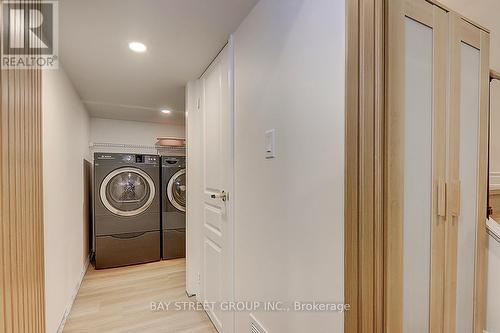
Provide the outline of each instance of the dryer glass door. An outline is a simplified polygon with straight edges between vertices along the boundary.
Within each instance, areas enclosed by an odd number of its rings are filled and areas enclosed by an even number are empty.
[[[150,206],[154,199],[155,195],[155,188],[154,183],[150,176],[142,170],[134,168],[122,168],[113,171],[105,178],[101,185],[100,194],[101,199],[105,207],[114,214],[122,216],[134,216],[142,213]]]
[[[186,170],[182,169],[174,174],[171,178],[167,186],[167,195],[170,202],[174,207],[181,211],[186,212]]]

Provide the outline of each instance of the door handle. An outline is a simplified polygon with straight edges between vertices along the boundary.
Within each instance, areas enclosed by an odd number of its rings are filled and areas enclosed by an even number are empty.
[[[221,193],[216,194],[212,194],[211,197],[212,199],[216,199],[218,198],[225,202],[229,200],[229,196],[227,192],[223,191],[219,192]]]

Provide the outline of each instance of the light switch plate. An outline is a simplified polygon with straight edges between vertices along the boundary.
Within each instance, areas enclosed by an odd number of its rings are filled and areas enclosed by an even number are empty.
[[[267,130],[265,133],[265,158],[268,159],[274,158],[276,157],[275,150],[275,129],[270,129],[272,130]]]

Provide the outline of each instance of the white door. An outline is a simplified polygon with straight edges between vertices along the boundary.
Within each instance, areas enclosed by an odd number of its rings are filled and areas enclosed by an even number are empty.
[[[233,287],[233,228],[232,213],[233,145],[233,73],[232,47],[230,42],[222,51],[209,68],[203,77],[203,130],[204,134],[203,147],[203,208],[202,259],[201,286],[201,299],[209,304],[232,301],[234,296]],[[229,333],[234,331],[234,313],[222,312],[217,305],[207,311],[212,321],[220,333]]]

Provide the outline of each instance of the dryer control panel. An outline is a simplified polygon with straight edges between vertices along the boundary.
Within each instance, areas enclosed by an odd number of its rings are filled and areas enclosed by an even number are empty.
[[[126,154],[108,153],[96,153],[94,156],[95,161],[112,161],[119,162],[127,164],[140,164],[155,165],[159,164],[159,156],[155,155]]]

